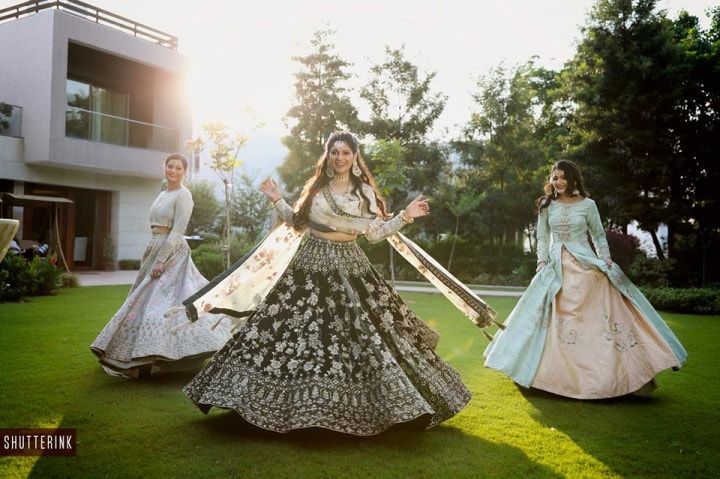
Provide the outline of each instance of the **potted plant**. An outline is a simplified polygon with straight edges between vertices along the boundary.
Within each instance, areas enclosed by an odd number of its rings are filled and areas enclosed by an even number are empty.
[[[115,248],[111,237],[108,236],[103,238],[102,245],[102,254],[104,265],[104,269],[107,271],[115,271],[115,264],[114,260],[115,254]]]

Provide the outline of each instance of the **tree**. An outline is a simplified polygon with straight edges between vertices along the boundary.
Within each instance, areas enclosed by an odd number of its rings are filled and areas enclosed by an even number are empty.
[[[378,139],[368,149],[368,162],[375,178],[378,189],[386,200],[389,211],[393,211],[400,201],[405,200],[408,181],[407,169],[404,161],[405,151],[399,140]],[[394,251],[392,245],[388,244],[389,250],[391,281],[394,285],[395,279]]]
[[[193,153],[202,151],[209,143],[210,168],[217,173],[224,185],[225,208],[225,219],[224,228],[226,268],[230,267],[230,234],[231,230],[230,213],[230,202],[233,172],[241,163],[238,157],[239,153],[246,145],[250,138],[247,134],[240,133],[232,134],[229,127],[221,122],[203,124],[201,136],[188,142],[186,146]]]
[[[483,194],[472,188],[467,188],[462,177],[454,181],[451,187],[451,194],[450,201],[447,202],[447,207],[452,214],[455,221],[452,244],[447,266],[448,271],[451,271],[452,263],[454,257],[455,249],[460,230],[460,220],[472,212],[478,209],[483,199]]]
[[[240,176],[236,178],[231,199],[231,221],[234,226],[241,228],[251,242],[258,240],[263,231],[263,226],[270,215],[270,211],[267,198],[260,192],[253,179],[247,172],[243,172]]]
[[[540,195],[543,177],[547,174],[547,164],[553,160],[546,155],[554,149],[547,144],[546,131],[552,131],[550,118],[542,116],[553,110],[545,106],[548,102],[543,91],[539,91],[538,86],[546,84],[548,72],[536,68],[531,62],[509,69],[502,65],[478,79],[478,92],[473,96],[477,107],[464,129],[461,137],[454,145],[465,168],[463,180],[464,188],[482,193],[480,198],[468,197],[465,201],[473,204],[477,201],[476,212],[470,216],[467,228],[471,233],[495,242],[521,244],[522,233],[531,230],[536,220],[533,204],[534,199]],[[462,214],[471,213],[463,210]]]
[[[684,68],[682,53],[673,37],[673,25],[663,11],[656,11],[656,0],[601,0],[593,7],[574,58],[567,64],[563,74],[569,99],[576,106],[569,114],[570,130],[568,156],[582,165],[594,188],[594,196],[612,223],[624,226],[634,219],[651,234],[659,257],[664,255],[655,231],[662,221],[672,224],[677,213],[679,191],[673,186],[683,169],[683,156],[680,152],[673,126],[677,117],[677,107],[683,96]]]
[[[213,185],[208,181],[201,180],[201,181],[186,182],[185,184],[192,193],[194,204],[192,215],[187,228],[187,232],[192,234],[201,233],[206,234],[211,233],[215,233],[218,222],[218,218],[222,210],[221,206],[215,195]]]
[[[386,59],[382,63],[371,66],[371,79],[361,90],[360,95],[369,105],[371,113],[369,120],[361,123],[358,128],[360,132],[375,139],[398,140],[405,150],[405,159],[410,179],[409,188],[420,189],[432,188],[445,166],[446,160],[437,144],[428,141],[426,137],[431,130],[435,122],[444,110],[447,96],[432,91],[432,82],[435,78],[436,72],[421,72],[418,66],[406,59],[404,44],[398,50],[385,46]]]
[[[285,117],[286,126],[290,127],[290,134],[281,140],[288,150],[288,154],[278,171],[288,190],[292,192],[299,190],[305,180],[312,174],[315,163],[322,154],[324,143],[332,132],[342,129],[350,129],[357,123],[357,111],[350,101],[345,83],[351,76],[346,70],[351,64],[342,59],[336,52],[332,39],[335,32],[329,29],[324,29],[315,32],[311,41],[311,52],[305,56],[292,58],[300,65],[300,70],[295,73],[295,90],[296,104],[290,108]]]

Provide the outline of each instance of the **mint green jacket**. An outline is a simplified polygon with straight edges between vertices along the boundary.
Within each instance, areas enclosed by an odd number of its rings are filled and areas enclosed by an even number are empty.
[[[561,251],[563,247],[586,268],[595,268],[606,274],[611,282],[644,316],[668,344],[681,365],[686,361],[687,353],[677,338],[640,291],[625,275],[616,263],[609,267],[606,262],[611,260],[605,233],[595,202],[591,199],[586,198],[573,204],[563,204],[553,200],[550,205],[542,210],[538,218],[537,239],[537,251],[538,261],[546,261],[546,265],[535,275],[527,289],[505,322],[505,330],[498,332],[485,351],[485,366],[504,372],[518,384],[529,387],[532,383],[542,355],[547,333],[548,319],[552,312],[552,302],[562,285]],[[587,238],[588,231],[597,253],[593,252]]]

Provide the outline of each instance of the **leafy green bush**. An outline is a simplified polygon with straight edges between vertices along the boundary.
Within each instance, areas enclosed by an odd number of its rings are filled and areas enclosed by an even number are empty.
[[[31,295],[51,295],[54,290],[62,287],[64,274],[54,263],[52,258],[43,258],[36,256],[29,264],[29,272],[32,278],[32,284],[30,292]]]
[[[199,246],[192,251],[192,259],[199,271],[209,280],[217,276],[225,270],[225,255],[222,248],[222,242],[209,242]],[[250,240],[244,237],[232,237],[230,244],[230,254],[231,264],[241,258],[246,252],[250,250],[253,244]]]
[[[659,260],[661,259],[647,257],[643,255],[638,255],[627,270],[628,277],[639,286],[645,286],[657,288],[664,288],[670,286],[669,278],[674,267],[675,261],[671,259]]]
[[[23,257],[15,255],[7,255],[0,264],[0,302],[11,301],[19,301],[23,296],[40,295],[50,295],[54,290],[63,286],[65,275],[54,263],[56,257],[47,258],[35,257],[31,262],[27,262]]]
[[[655,288],[641,287],[640,289],[655,308],[660,310],[694,314],[720,314],[720,290],[708,288]]]
[[[118,261],[118,265],[120,270],[140,270],[141,259],[123,259]]]
[[[32,282],[32,277],[29,271],[29,264],[24,258],[18,255],[8,254],[0,264],[0,302],[14,301],[18,301],[23,297],[29,295]]]
[[[74,288],[79,286],[79,280],[77,275],[73,274],[64,274],[63,276],[62,283],[62,287],[65,288]]]

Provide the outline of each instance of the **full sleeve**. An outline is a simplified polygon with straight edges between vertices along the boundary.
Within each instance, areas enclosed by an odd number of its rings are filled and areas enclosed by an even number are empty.
[[[175,201],[173,218],[171,230],[160,250],[157,261],[164,264],[184,241],[183,237],[191,216],[194,204],[190,191],[184,188],[179,193]]]
[[[402,217],[402,212],[391,219],[386,221],[383,219],[378,217],[369,224],[365,235],[370,243],[377,243],[387,238],[400,231],[402,227],[406,224]]]
[[[293,218],[294,212],[292,207],[282,198],[276,202],[275,201],[275,206],[278,212],[284,221],[289,225],[293,225]]]
[[[607,241],[605,231],[601,221],[597,207],[594,201],[592,201],[591,206],[587,212],[587,219],[588,227],[592,241],[598,256],[605,261],[610,261],[611,259],[608,242]]]
[[[406,223],[402,217],[402,212],[387,221],[380,215],[377,207],[376,198],[374,191],[369,185],[363,185],[363,192],[368,199],[367,212],[375,218],[369,224],[365,235],[370,243],[377,243],[389,237],[398,232]]]
[[[549,217],[549,208],[546,207],[541,210],[538,216],[537,227],[537,261],[539,262],[543,261],[547,263],[549,254],[549,242],[550,238]]]

